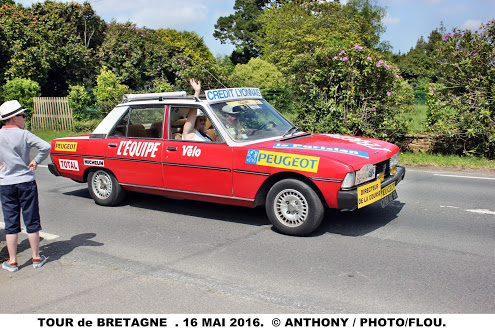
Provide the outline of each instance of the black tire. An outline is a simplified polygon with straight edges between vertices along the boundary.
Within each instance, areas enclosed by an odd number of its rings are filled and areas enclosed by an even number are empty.
[[[268,193],[265,206],[267,214],[272,224],[282,233],[295,236],[306,236],[318,228],[323,220],[325,210],[322,201],[316,192],[308,185],[300,180],[292,179],[285,179],[278,182],[272,186]]]
[[[90,172],[88,176],[88,186],[89,192],[91,196],[97,204],[105,206],[112,206],[117,205],[122,202],[125,197],[125,191],[120,185],[114,175],[110,172],[104,169],[99,169]]]

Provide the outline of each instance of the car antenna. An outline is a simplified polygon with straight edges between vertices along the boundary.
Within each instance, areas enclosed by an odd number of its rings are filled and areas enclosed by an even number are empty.
[[[225,88],[227,88],[220,80],[207,69],[204,67],[199,63],[190,58],[191,57],[186,56],[186,58],[190,60],[199,66],[209,74],[220,84]]]

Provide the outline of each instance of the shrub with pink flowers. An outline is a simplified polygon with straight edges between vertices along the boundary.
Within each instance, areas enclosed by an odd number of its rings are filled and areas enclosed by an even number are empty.
[[[428,130],[436,136],[437,142],[437,150],[462,155],[474,155],[486,157],[490,159],[495,159],[495,20],[482,25],[479,30],[454,30],[444,36],[438,47],[434,59],[438,66],[435,71],[438,77],[438,83],[430,85],[427,101],[428,109],[426,122]]]
[[[299,102],[297,124],[306,131],[330,133],[340,133],[373,137],[398,142],[402,139],[406,130],[405,123],[399,119],[400,115],[413,100],[413,91],[400,75],[399,69],[392,64],[385,61],[379,53],[359,45],[355,45],[344,49],[332,47],[315,50],[307,54],[300,55],[289,68],[291,88]]]

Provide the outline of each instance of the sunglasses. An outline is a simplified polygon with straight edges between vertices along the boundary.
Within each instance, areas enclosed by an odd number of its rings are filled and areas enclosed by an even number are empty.
[[[27,116],[23,113],[21,114],[16,115],[16,117],[21,117],[25,119],[26,117]]]
[[[197,119],[198,121],[202,121],[206,122],[206,118],[204,118],[198,117]]]

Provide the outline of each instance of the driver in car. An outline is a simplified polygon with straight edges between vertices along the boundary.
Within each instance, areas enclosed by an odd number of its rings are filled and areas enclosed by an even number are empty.
[[[233,106],[227,105],[221,108],[226,120],[225,127],[229,133],[234,139],[243,140],[248,139],[248,135],[246,130],[241,126],[239,121],[240,111],[240,106]]]

